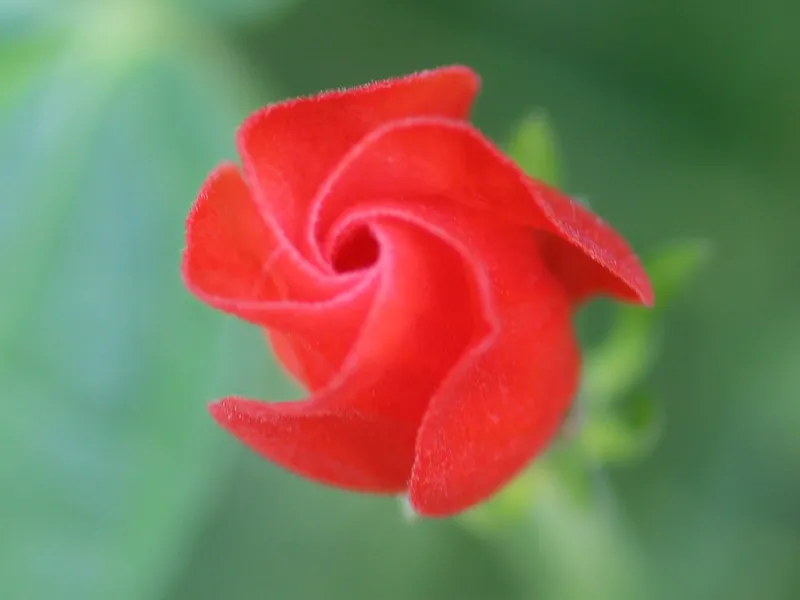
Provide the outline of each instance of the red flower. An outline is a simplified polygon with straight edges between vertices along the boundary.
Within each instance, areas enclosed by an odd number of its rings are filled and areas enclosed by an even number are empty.
[[[552,188],[528,177],[466,121],[480,81],[467,67],[451,67],[269,106],[246,119],[237,136],[244,174],[234,164],[222,164],[208,177],[188,218],[183,271],[189,289],[204,302],[264,328],[281,363],[311,392],[309,400],[271,404],[232,396],[209,407],[216,421],[254,451],[294,472],[327,485],[363,492],[408,493],[412,505],[421,515],[453,515],[489,497],[520,471],[554,437],[575,393],[579,377],[579,354],[570,320],[576,305],[598,293],[650,306],[654,298],[648,278],[626,242],[595,215]]]

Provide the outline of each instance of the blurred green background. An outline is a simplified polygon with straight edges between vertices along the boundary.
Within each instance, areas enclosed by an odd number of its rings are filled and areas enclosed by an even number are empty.
[[[265,398],[297,397],[273,365],[257,331],[200,305],[184,291],[178,273],[185,215],[205,174],[220,160],[233,158],[234,127],[253,109],[279,99],[456,62],[474,66],[485,82],[474,118],[487,134],[502,143],[530,108],[544,107],[558,132],[569,192],[585,197],[645,254],[674,239],[701,238],[712,242],[714,259],[667,317],[663,350],[650,386],[665,405],[666,425],[660,445],[645,461],[606,473],[618,500],[611,527],[625,527],[632,544],[620,564],[644,582],[639,599],[800,599],[800,129],[800,4],[789,0],[406,0],[101,0],[96,2],[0,0],[0,595],[8,600],[403,599],[618,599],[602,561],[616,550],[561,513],[495,537],[476,534],[455,521],[407,523],[394,500],[359,497],[316,487],[253,457],[214,426],[204,402],[237,392]],[[603,323],[603,303],[582,320],[588,338]]]

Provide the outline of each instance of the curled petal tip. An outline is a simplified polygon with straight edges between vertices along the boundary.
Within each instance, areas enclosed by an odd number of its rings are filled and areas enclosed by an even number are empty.
[[[228,423],[233,419],[234,413],[231,400],[227,398],[207,403],[207,410],[212,417],[218,424],[223,426]]]
[[[631,293],[628,297],[628,301],[638,304],[651,309],[655,303],[655,292],[651,281],[645,268],[636,254],[635,255],[631,249],[630,253],[632,266],[627,271],[631,274],[627,277],[625,282]]]
[[[655,306],[655,294],[651,283],[645,275],[645,277],[642,288],[639,291],[639,297],[642,305],[648,308],[651,308]]]
[[[207,404],[207,409],[209,413],[215,421],[220,421],[223,415],[224,410],[222,406],[222,401],[214,401]]]
[[[424,497],[420,498],[418,494],[411,492],[404,503],[405,514],[414,519],[424,518],[428,519],[445,518],[452,516],[461,511],[457,508],[450,509],[441,505],[435,506],[429,506]]]

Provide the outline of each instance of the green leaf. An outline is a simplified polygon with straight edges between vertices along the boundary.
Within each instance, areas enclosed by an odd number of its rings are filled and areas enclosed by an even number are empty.
[[[488,500],[458,517],[463,524],[470,529],[482,534],[491,533],[499,529],[515,525],[525,520],[528,516],[536,494],[540,486],[546,483],[546,479],[549,475],[546,471],[530,468],[512,481],[496,495]]]
[[[597,463],[622,462],[637,460],[647,455],[655,446],[660,436],[663,425],[663,416],[660,406],[650,394],[643,390],[638,390],[614,405],[613,409],[595,416],[587,422],[580,432],[578,442],[585,455]]]
[[[507,146],[509,154],[528,175],[554,186],[563,184],[557,143],[553,129],[546,115],[540,111],[529,115],[517,126]]]
[[[582,395],[588,407],[608,405],[622,398],[637,384],[644,379],[654,362],[659,350],[659,340],[657,336],[655,315],[646,313],[646,309],[624,307],[620,309],[612,330],[598,348],[591,349],[586,356],[584,364],[582,382]]]
[[[542,459],[535,463],[532,468],[546,470],[555,484],[559,487],[560,493],[572,503],[576,509],[585,509],[591,506],[597,499],[597,487],[592,463],[582,454],[582,449],[571,440],[563,439],[555,442]]]
[[[700,240],[691,240],[680,242],[675,242],[655,255],[645,265],[654,287],[656,299],[656,310],[662,312],[668,309],[708,263],[712,255],[712,248],[708,242]]]
[[[0,395],[3,405],[0,487],[4,490],[0,520],[0,579],[5,597],[77,600],[132,600],[161,597],[175,564],[184,555],[235,446],[206,415],[206,402],[222,395],[240,393],[285,397],[292,392],[271,361],[259,333],[201,305],[184,290],[179,271],[184,219],[203,178],[217,161],[233,157],[232,130],[244,115],[240,98],[229,95],[234,68],[218,70],[216,58],[152,44],[148,37],[129,37],[124,52],[97,58],[86,50],[99,47],[90,28],[81,32],[61,31],[71,41],[66,50],[30,62],[31,73],[21,71],[13,78],[15,89],[4,92],[7,112],[0,123],[0,175],[4,188],[0,204],[0,279],[4,285],[0,315]]]
[[[588,509],[596,499],[597,488],[591,464],[583,453],[583,448],[567,440],[557,440],[546,452],[543,456],[538,457],[528,468],[490,499],[469,511],[460,517],[465,526],[480,533],[489,533],[521,523],[528,520],[540,494],[545,493],[548,488],[557,488],[558,494],[577,509]]]
[[[708,244],[693,241],[672,244],[655,255],[644,264],[655,290],[656,307],[652,309],[630,306],[617,307],[616,317],[608,336],[599,346],[588,353],[585,361],[582,383],[582,394],[588,406],[606,405],[622,398],[646,377],[658,354],[660,338],[660,324],[664,314],[706,263],[710,255]]]

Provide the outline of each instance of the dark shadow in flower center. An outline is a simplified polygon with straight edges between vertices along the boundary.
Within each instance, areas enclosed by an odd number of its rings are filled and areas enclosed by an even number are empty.
[[[367,269],[375,265],[379,257],[380,251],[379,243],[368,227],[359,227],[347,233],[345,237],[337,246],[333,253],[331,261],[334,269],[339,273],[345,273]]]

